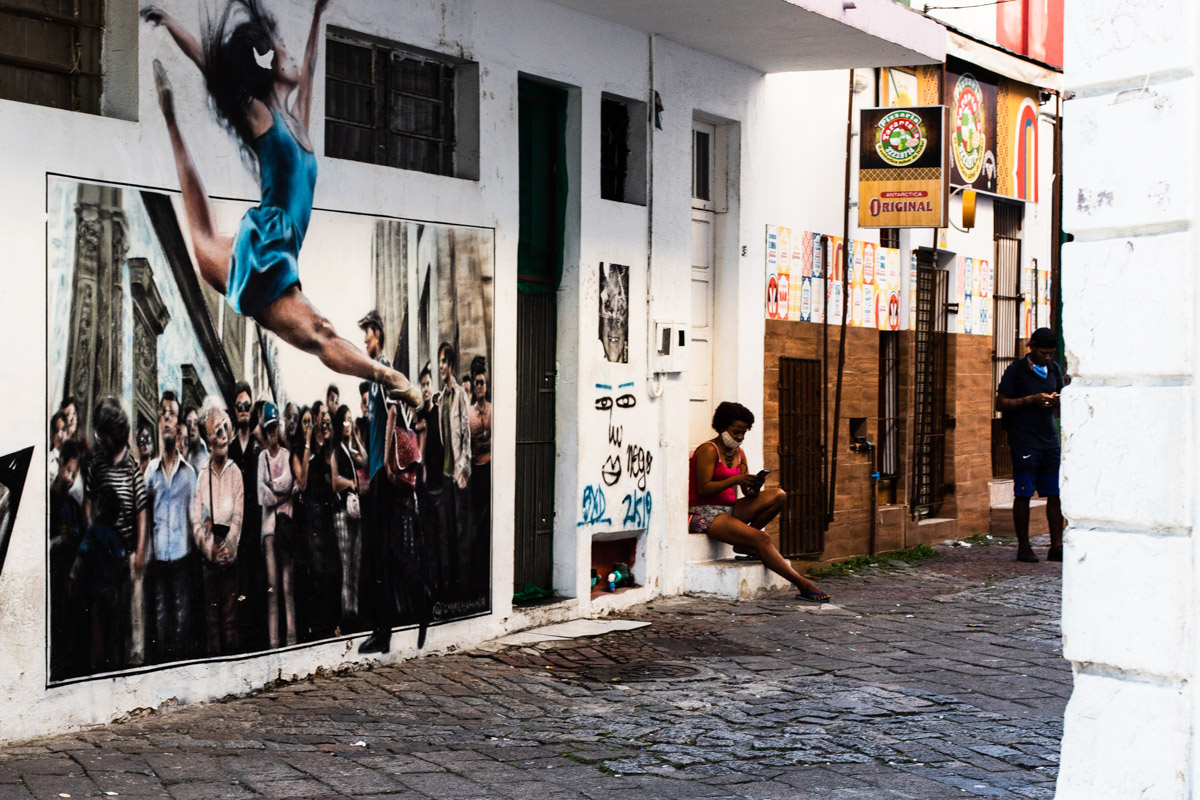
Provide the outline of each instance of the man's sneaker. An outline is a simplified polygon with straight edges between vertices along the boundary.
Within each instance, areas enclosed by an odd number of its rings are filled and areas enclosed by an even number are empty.
[[[1057,547],[1050,547],[1047,553],[1046,560],[1049,562],[1062,562],[1063,558],[1063,549],[1061,545]]]
[[[1031,546],[1027,545],[1019,547],[1016,559],[1018,561],[1028,563],[1037,563],[1039,560]]]

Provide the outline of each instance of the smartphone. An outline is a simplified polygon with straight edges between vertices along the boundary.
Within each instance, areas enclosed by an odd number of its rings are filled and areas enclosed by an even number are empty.
[[[771,470],[763,469],[758,472],[756,476],[758,479],[763,480],[770,474]]]

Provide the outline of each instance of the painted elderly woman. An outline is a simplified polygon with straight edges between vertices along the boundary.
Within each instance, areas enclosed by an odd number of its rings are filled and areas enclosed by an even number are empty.
[[[384,384],[394,399],[402,399],[414,407],[421,402],[420,392],[403,374],[372,359],[334,330],[301,290],[298,259],[312,213],[317,163],[308,135],[313,76],[320,33],[320,17],[329,0],[317,0],[302,65],[296,65],[279,37],[275,20],[257,0],[228,0],[222,14],[204,28],[203,44],[163,10],[152,5],[142,9],[141,16],[147,22],[165,28],[185,55],[200,69],[219,121],[238,140],[244,160],[258,170],[262,203],[245,214],[234,237],[218,232],[211,204],[177,122],[172,88],[163,65],[156,58],[154,68],[158,98],[167,124],[181,184],[184,206],[199,271],[204,280],[225,296],[229,305],[298,349],[315,355],[333,371]]]

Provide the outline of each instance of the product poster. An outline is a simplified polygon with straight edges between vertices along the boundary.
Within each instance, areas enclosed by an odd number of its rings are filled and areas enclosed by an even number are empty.
[[[629,267],[624,265],[601,263],[599,267],[599,329],[598,336],[602,344],[606,361],[618,363],[628,363],[628,331]]]

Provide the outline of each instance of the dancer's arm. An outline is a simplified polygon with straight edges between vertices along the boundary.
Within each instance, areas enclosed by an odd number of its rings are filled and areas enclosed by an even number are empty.
[[[317,55],[320,33],[320,18],[329,0],[316,0],[312,23],[306,47],[297,97],[292,111],[293,115],[304,131],[308,132],[312,92],[312,84],[317,64]]]
[[[165,11],[158,7],[152,5],[141,8],[140,15],[143,20],[156,26],[161,25],[165,27],[184,54],[203,71],[205,61],[202,48],[194,36]]]

